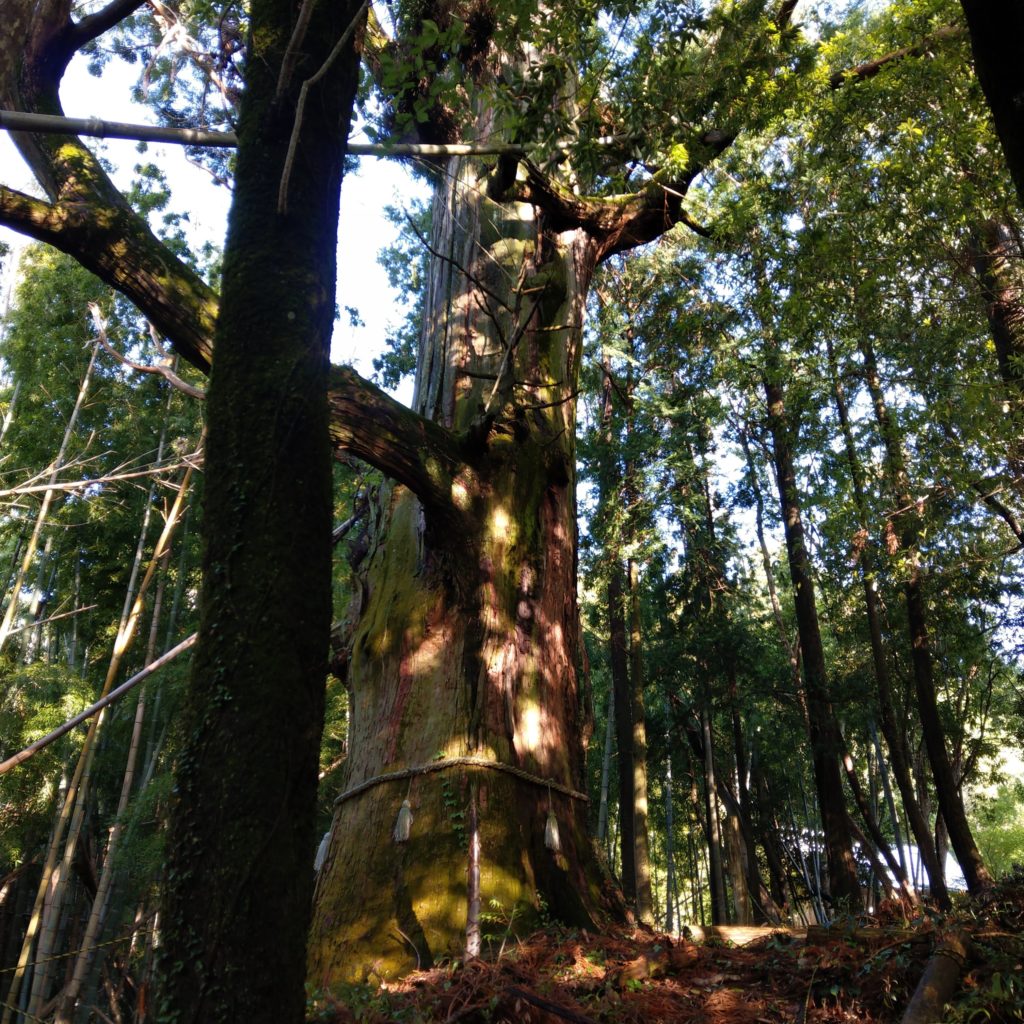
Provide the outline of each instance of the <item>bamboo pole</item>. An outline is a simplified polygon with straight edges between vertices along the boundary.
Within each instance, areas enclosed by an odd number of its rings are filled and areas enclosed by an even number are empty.
[[[80,785],[75,795],[75,808],[68,831],[60,870],[56,872],[53,884],[55,912],[43,922],[36,958],[43,961],[42,969],[37,973],[29,1008],[30,1014],[39,1015],[51,973],[50,968],[57,914],[74,857],[83,822],[97,734],[104,720],[105,711],[104,707],[91,722],[80,760],[83,765]],[[194,468],[189,466],[184,475],[177,494],[127,617],[117,636],[101,694],[107,696],[120,669],[123,658],[133,641],[147,591],[181,515]],[[133,572],[139,567],[136,562]]]
[[[236,148],[238,143],[236,133],[201,129],[179,128],[110,121],[98,118],[73,118],[0,109],[0,129],[47,134],[72,134],[91,137],[161,142],[178,145],[211,148]],[[526,147],[504,143],[459,143],[437,144],[401,143],[369,143],[349,142],[345,149],[351,156],[406,157],[411,156],[434,157],[500,155],[524,157],[529,153]],[[606,146],[626,140],[624,136],[606,136],[593,140],[598,146]],[[567,150],[569,143],[556,144],[556,150]]]
[[[93,345],[92,352],[76,398],[75,404],[67,424],[57,456],[51,464],[49,478],[32,533],[12,588],[7,608],[0,626],[0,651],[2,651],[7,639],[11,633],[14,617],[18,610],[20,592],[36,551],[40,535],[47,518],[53,498],[56,493],[54,486],[64,463],[64,458],[87,394],[99,346],[98,339]]]
[[[84,797],[88,784],[95,738],[103,720],[103,709],[99,707],[99,713],[91,722],[74,774],[66,792],[64,804],[48,850],[39,887],[17,965],[14,970],[1,1024],[9,1024],[36,938],[40,931],[44,906],[50,888],[57,890],[73,858],[84,809]],[[108,696],[124,655],[133,637],[145,592],[180,515],[193,471],[190,465],[185,473],[136,600],[118,632],[100,699]],[[69,822],[68,838],[62,863],[58,866],[57,857]],[[37,1001],[34,992],[29,1007],[29,1013]],[[43,942],[40,934],[40,950],[37,959],[42,959]]]
[[[146,691],[144,686],[139,695],[117,809],[110,835],[97,889],[71,978],[62,993],[54,1020],[56,1024],[72,1024],[74,1007],[85,980],[109,903],[114,875],[115,859],[124,827],[124,820],[135,777],[146,707]],[[163,567],[153,606],[144,667],[149,667],[156,659],[157,634],[170,551],[169,546],[162,557]]]
[[[112,704],[194,645],[198,634],[193,633],[150,663],[119,686],[72,718],[0,764],[0,774],[6,773],[99,712]]]

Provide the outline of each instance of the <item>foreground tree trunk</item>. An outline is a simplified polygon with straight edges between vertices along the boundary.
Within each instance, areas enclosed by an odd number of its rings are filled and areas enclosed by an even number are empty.
[[[295,8],[286,0],[254,2],[235,186],[225,253],[216,358],[209,389],[200,637],[182,725],[184,748],[177,763],[160,950],[163,1017],[176,1022],[298,1022],[304,1019],[305,946],[312,892],[313,823],[331,613],[331,453],[327,403],[328,351],[334,316],[336,235],[342,166],[357,72],[353,35],[362,7],[356,0],[315,5],[293,76],[279,71],[293,31]],[[349,43],[310,93],[285,200],[280,195],[299,87],[316,72],[347,30]]]
[[[1000,4],[985,0],[961,0],[969,31],[976,72],[990,110],[1020,202],[1024,207],[1024,104],[1020,101],[1024,91],[1024,69],[1018,57],[1024,41],[1024,9],[1018,4]]]
[[[489,908],[483,939],[530,928],[547,915],[585,926],[611,905],[588,832],[582,756],[591,724],[579,673],[580,643],[576,600],[575,395],[584,299],[597,254],[591,239],[579,229],[559,232],[528,204],[491,201],[478,163],[450,161],[435,200],[431,249],[445,257],[433,261],[413,406],[458,438],[458,451],[427,453],[440,486],[416,496],[403,486],[384,486],[375,513],[374,535],[351,610],[347,681],[351,694],[351,750],[324,866],[319,877],[310,958],[311,980],[320,987],[345,979],[390,976],[464,951],[470,881],[478,871],[480,904]],[[391,828],[405,798],[414,816],[408,841],[395,842]],[[467,834],[470,780],[476,788],[478,835]],[[547,816],[557,817],[559,844],[545,843]],[[471,865],[466,850],[478,846],[479,861]]]

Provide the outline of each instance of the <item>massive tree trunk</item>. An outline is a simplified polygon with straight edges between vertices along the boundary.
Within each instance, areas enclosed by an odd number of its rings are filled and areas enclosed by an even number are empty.
[[[347,683],[351,692],[351,747],[326,861],[319,878],[310,959],[310,979],[319,986],[350,978],[393,975],[465,949],[469,887],[477,877],[486,938],[532,926],[546,914],[577,924],[591,924],[609,903],[587,826],[583,755],[591,720],[579,670],[580,642],[576,599],[575,404],[584,298],[598,252],[582,230],[558,231],[530,204],[490,200],[479,163],[455,159],[445,167],[434,206],[431,264],[414,407],[460,439],[460,459],[437,472],[448,477],[448,495],[424,500],[400,485],[383,487],[350,621]],[[395,842],[391,828],[405,798],[414,816],[408,841]],[[554,812],[560,842],[546,845],[546,820]],[[479,836],[469,835],[469,800],[475,799]]]

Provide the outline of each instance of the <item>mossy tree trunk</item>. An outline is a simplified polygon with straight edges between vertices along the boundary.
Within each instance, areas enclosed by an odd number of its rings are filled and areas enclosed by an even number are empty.
[[[346,791],[386,773],[421,767],[439,758],[472,757],[525,771],[530,780],[493,767],[455,766],[430,774],[381,782],[339,803],[318,887],[310,959],[311,981],[322,987],[347,978],[386,977],[463,952],[467,923],[472,793],[479,832],[479,879],[484,939],[533,926],[546,915],[586,926],[611,906],[588,831],[586,801],[532,780],[547,780],[576,793],[585,788],[583,756],[591,722],[583,680],[576,595],[575,404],[584,300],[599,250],[582,230],[557,231],[532,204],[489,199],[480,164],[455,160],[446,167],[434,206],[433,251],[414,404],[418,413],[444,426],[453,446],[423,460],[435,473],[435,485],[416,494],[403,485],[385,485],[377,503],[371,548],[360,567],[360,584],[349,615],[347,683],[351,693],[350,753],[342,786]],[[396,843],[391,835],[398,811],[408,797],[414,817],[408,842]],[[558,819],[560,850],[545,846],[545,823],[550,809]]]
[[[221,298],[152,234],[88,149],[74,135],[15,135],[46,198],[0,186],[0,222],[64,250],[130,299],[186,359],[205,372],[218,356],[209,398],[208,498],[202,643],[188,715],[164,927],[167,1012],[177,1020],[294,1020],[301,1012],[294,955],[309,905],[309,801],[327,642],[329,473],[321,440],[328,410],[334,448],[368,461],[392,480],[380,497],[375,538],[353,617],[351,668],[354,714],[349,781],[367,779],[385,767],[420,764],[440,751],[471,751],[572,789],[580,787],[588,713],[578,674],[579,639],[575,594],[574,418],[581,318],[590,275],[599,261],[653,240],[686,217],[682,202],[690,184],[736,137],[713,96],[686,145],[687,159],[628,196],[586,199],[529,164],[496,168],[493,201],[476,191],[486,177],[475,164],[454,165],[435,221],[437,254],[415,412],[404,408],[349,369],[327,369],[325,349],[331,321],[337,191],[354,74],[352,55],[344,52],[310,94],[285,213],[275,211],[299,84],[318,69],[355,11],[352,3],[314,5],[295,73],[279,94],[277,73],[300,3],[260,0],[252,7],[253,49],[239,139],[238,171]],[[448,774],[448,797],[428,797],[424,779],[410,793],[417,815],[411,842],[395,852],[388,838],[402,787],[381,785],[341,806],[320,892],[312,955],[313,976],[330,979],[368,968],[400,969],[459,943],[465,886],[463,777]],[[602,883],[586,834],[584,802],[497,770],[476,768],[482,892],[498,920],[546,906],[561,917],[587,921],[603,906]],[[135,11],[139,0],[117,0],[75,21],[70,0],[7,0],[8,32],[0,36],[0,100],[13,109],[59,115],[59,79],[73,54]],[[561,823],[561,852],[543,845],[549,804]],[[261,968],[243,981],[236,963]],[[358,884],[342,877],[356,863]],[[439,878],[445,894],[430,902]]]
[[[280,72],[299,8],[288,0],[258,0],[253,4],[236,176],[226,245],[214,364],[209,389],[205,471],[203,584],[199,640],[182,724],[184,745],[178,760],[161,926],[162,1019],[185,1022],[298,1022],[304,1019],[305,944],[312,893],[313,828],[331,615],[332,476],[327,394],[329,344],[334,320],[336,235],[343,161],[358,68],[352,32],[362,9],[357,0],[314,5],[293,76]],[[318,71],[347,30],[349,43],[309,95],[284,205],[279,197],[300,86]]]

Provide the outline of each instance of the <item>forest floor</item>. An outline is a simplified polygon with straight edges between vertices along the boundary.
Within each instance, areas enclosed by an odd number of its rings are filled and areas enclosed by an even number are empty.
[[[1024,870],[1019,870],[980,900],[965,901],[948,917],[923,912],[909,919],[892,903],[878,915],[799,933],[781,929],[741,944],[711,937],[700,943],[638,929],[593,934],[554,926],[523,941],[510,940],[498,955],[418,972],[382,987],[356,986],[312,1000],[310,1020],[338,1024],[425,1024],[438,1021],[447,1024],[685,1024],[895,1024],[903,1020],[922,975],[944,958],[953,961],[953,994],[944,1011],[917,1020],[982,1024],[1024,1021]],[[967,962],[948,952],[948,940],[954,936],[967,945]]]

